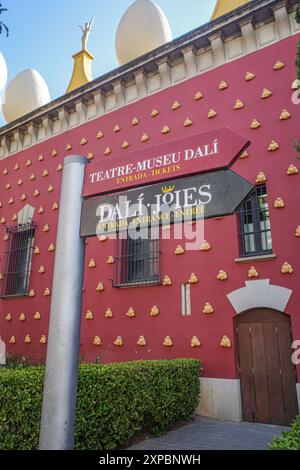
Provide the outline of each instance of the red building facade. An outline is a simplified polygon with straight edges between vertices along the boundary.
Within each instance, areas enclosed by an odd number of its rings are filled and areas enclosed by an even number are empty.
[[[274,39],[251,52],[230,59],[226,52],[226,38],[223,43],[225,60],[218,63],[219,50],[211,39],[214,66],[199,73],[199,68],[176,84],[166,57],[168,53],[176,62],[175,51],[158,51],[156,59],[150,54],[131,68],[136,71],[154,62],[159,65],[161,84],[170,74],[169,84],[143,98],[141,91],[132,103],[123,101],[123,67],[109,78],[120,104],[115,109],[89,120],[86,113],[91,90],[88,86],[49,105],[37,118],[40,128],[54,112],[59,113],[65,106],[66,99],[75,103],[76,124],[24,147],[24,126],[34,121],[34,115],[1,130],[3,147],[7,137],[14,143],[0,161],[1,206],[0,211],[0,255],[3,266],[2,283],[5,283],[5,254],[11,247],[12,234],[7,229],[18,225],[17,216],[27,203],[35,209],[33,219],[36,224],[28,296],[5,296],[0,299],[0,332],[10,355],[24,356],[36,361],[45,360],[61,181],[64,157],[71,153],[88,156],[90,163],[86,169],[86,180],[108,162],[113,167],[131,160],[136,153],[152,156],[152,147],[168,144],[208,132],[213,136],[218,129],[229,128],[251,144],[232,165],[232,170],[250,183],[262,189],[263,203],[270,220],[272,245],[269,239],[259,252],[243,251],[241,213],[207,219],[204,223],[204,238],[211,249],[186,251],[176,255],[178,244],[185,249],[187,240],[161,239],[159,243],[159,284],[120,288],[114,287],[117,251],[115,239],[86,238],[86,250],[81,335],[81,356],[86,361],[114,362],[147,359],[199,358],[203,363],[200,412],[211,416],[285,423],[296,413],[300,390],[300,365],[287,365],[287,358],[292,356],[292,341],[300,339],[300,305],[299,272],[300,247],[299,176],[297,169],[297,155],[292,142],[299,134],[299,108],[292,85],[295,79],[295,51],[299,36],[295,24],[283,38],[284,29],[271,8],[278,2],[253,2],[255,11],[248,7],[209,24],[216,34],[244,21],[251,14],[266,27],[266,38],[271,27],[276,31]],[[165,186],[177,181],[176,168],[166,164],[166,171],[158,172],[154,182]],[[277,406],[286,410],[279,415],[275,413],[271,390],[280,389]],[[194,52],[195,37],[186,35],[184,48]],[[130,189],[138,183],[129,179],[121,181],[122,191]],[[198,173],[200,164],[195,160],[184,177]],[[293,16],[293,4],[284,5],[290,24]],[[253,383],[247,385],[247,363],[253,372]],[[183,286],[190,284],[190,299],[183,299]],[[100,182],[94,191],[95,196],[103,192]],[[253,415],[251,404],[256,396],[258,402]],[[200,30],[201,39],[213,33]],[[141,188],[151,183],[141,177]],[[166,275],[172,284],[162,285]],[[122,337],[122,345],[115,344],[117,337]],[[186,312],[183,306],[185,302],[191,303]],[[286,334],[291,325],[290,343]],[[114,257],[114,264],[107,263],[109,257]],[[127,316],[130,309],[134,310],[135,316]],[[238,41],[234,34],[227,41]],[[281,379],[272,371],[276,366]],[[217,275],[224,270],[224,280]],[[190,282],[193,272],[197,278]],[[265,363],[261,371],[258,363]],[[294,366],[297,374],[292,377]],[[186,63],[186,71],[192,68]]]

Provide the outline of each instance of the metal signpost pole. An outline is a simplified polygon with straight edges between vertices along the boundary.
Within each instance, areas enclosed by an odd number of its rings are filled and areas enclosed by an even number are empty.
[[[59,219],[58,224],[52,294],[45,379],[42,411],[39,450],[69,450],[74,448],[74,434],[80,338],[80,330],[85,246],[85,240],[80,237],[80,225],[82,201],[82,192],[85,166],[89,162],[86,158],[74,155],[65,158],[62,182]]]

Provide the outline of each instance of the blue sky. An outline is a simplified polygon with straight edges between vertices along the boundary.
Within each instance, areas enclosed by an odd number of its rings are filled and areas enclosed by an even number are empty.
[[[0,18],[10,28],[10,35],[7,39],[4,33],[0,37],[0,50],[4,56],[7,64],[9,80],[24,69],[31,68],[38,70],[47,82],[52,99],[64,94],[70,78],[73,66],[71,55],[81,49],[80,39],[81,35],[78,25],[88,20],[94,15],[96,16],[94,27],[89,43],[89,49],[95,57],[92,75],[96,78],[118,66],[114,48],[114,38],[118,23],[122,15],[135,0],[1,0],[3,6],[9,10]],[[216,0],[156,0],[157,4],[164,10],[170,22],[174,38],[187,32],[208,21],[212,13]],[[4,124],[0,116],[0,125]]]

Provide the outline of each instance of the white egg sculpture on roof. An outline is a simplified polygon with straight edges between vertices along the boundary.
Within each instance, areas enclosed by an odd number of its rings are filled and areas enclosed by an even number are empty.
[[[165,14],[159,6],[151,0],[137,0],[126,11],[120,21],[116,34],[115,44],[118,61],[122,65],[172,40],[172,34],[169,22]]]
[[[46,104],[50,101],[50,96],[48,87],[40,73],[33,69],[28,69],[23,71],[13,78],[6,88],[3,97],[2,111],[7,124],[21,117]]]
[[[1,52],[0,53],[0,93],[5,86],[7,81],[7,68],[5,59]]]

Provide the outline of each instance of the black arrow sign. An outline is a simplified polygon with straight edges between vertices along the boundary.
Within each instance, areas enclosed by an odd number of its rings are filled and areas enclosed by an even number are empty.
[[[179,223],[193,219],[204,217],[205,219],[233,214],[255,187],[236,173],[229,169],[220,170],[167,182],[139,188],[116,194],[106,195],[92,199],[83,200],[81,228],[81,236],[95,236],[100,231],[109,233],[128,228],[129,224],[144,226],[161,223]]]

